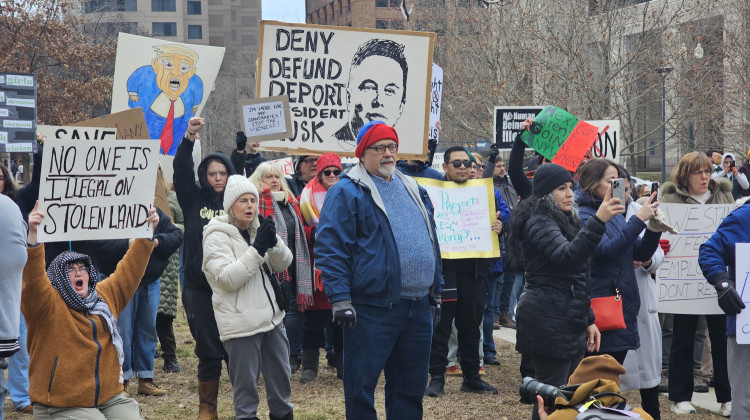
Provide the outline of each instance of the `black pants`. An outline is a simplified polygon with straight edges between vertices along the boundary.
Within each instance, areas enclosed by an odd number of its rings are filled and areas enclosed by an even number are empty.
[[[182,298],[191,334],[195,341],[195,353],[199,360],[197,376],[200,381],[209,381],[219,379],[221,375],[222,361],[228,362],[228,356],[221,341],[212,305],[212,294],[185,288]]]
[[[316,350],[325,346],[325,328],[328,327],[332,328],[333,334],[334,353],[341,354],[343,347],[343,336],[341,327],[332,323],[332,314],[331,310],[308,310],[304,312],[304,323],[302,341],[302,350]]]
[[[621,350],[623,351],[611,352],[601,352],[587,353],[586,352],[585,357],[601,355],[605,355],[604,354],[612,356],[616,361],[622,365],[623,364],[625,359],[628,352],[628,350]]]
[[[693,374],[694,345],[698,315],[690,315],[674,314],[672,346],[671,345],[668,377],[669,399],[674,402],[691,401],[694,383]],[[711,350],[714,372],[715,389],[717,402],[722,403],[731,401],[731,387],[729,381],[727,367],[726,315],[705,315],[711,343]]]
[[[442,303],[441,320],[433,333],[430,356],[430,374],[434,376],[443,376],[446,370],[448,349],[448,341],[450,337],[454,318],[458,334],[458,350],[461,356],[461,367],[465,378],[478,374],[479,366],[480,325],[482,324],[487,292],[487,283],[482,276],[477,278],[476,273],[467,272],[457,278],[457,301]]]
[[[580,353],[569,360],[561,360],[551,359],[547,357],[531,354],[530,358],[532,362],[536,376],[535,379],[540,382],[558,387],[567,384],[568,378],[576,368],[582,359],[584,354],[584,350],[582,347]],[[533,405],[532,420],[539,420],[536,401]]]
[[[650,415],[652,416],[654,420],[660,420],[660,409],[658,385],[654,387],[646,389],[640,389],[641,403],[642,408]]]
[[[156,320],[156,331],[161,347],[162,356],[166,359],[168,357],[175,357],[176,353],[176,345],[173,327],[174,316],[172,317],[162,313],[157,313]]]

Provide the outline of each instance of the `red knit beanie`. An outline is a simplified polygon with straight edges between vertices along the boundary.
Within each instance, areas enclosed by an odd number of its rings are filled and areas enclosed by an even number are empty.
[[[373,144],[381,140],[390,139],[395,141],[398,146],[399,142],[398,136],[394,128],[380,121],[374,121],[363,126],[358,134],[357,145],[355,152],[356,158],[361,158],[365,150]]]
[[[317,171],[316,176],[319,176],[322,171],[327,168],[333,166],[342,171],[341,161],[340,157],[333,153],[327,153],[318,157],[317,164]]]

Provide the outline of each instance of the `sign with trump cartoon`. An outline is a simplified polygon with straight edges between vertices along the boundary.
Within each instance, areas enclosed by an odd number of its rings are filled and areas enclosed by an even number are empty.
[[[160,154],[174,155],[186,131],[189,118],[200,115],[212,89],[224,56],[225,48],[179,43],[127,34],[119,33],[114,77],[111,112],[113,113],[133,108],[142,108],[146,121],[150,138],[160,140]]]

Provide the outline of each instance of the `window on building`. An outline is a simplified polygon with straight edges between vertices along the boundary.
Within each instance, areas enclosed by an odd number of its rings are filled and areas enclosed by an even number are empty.
[[[342,0],[338,0],[338,4],[339,16],[342,16],[343,14],[343,4]]]
[[[376,7],[400,7],[401,5],[401,0],[376,0]]]
[[[202,26],[200,25],[188,25],[188,39],[202,39]]]
[[[151,0],[152,7],[152,11],[172,11],[170,12],[176,11],[176,0]]]
[[[351,0],[347,0],[347,9],[350,13],[351,11]]]
[[[376,29],[388,29],[388,20],[377,19],[376,22]]]
[[[137,0],[90,0],[85,2],[84,11],[86,13],[102,12],[113,11],[137,11]]]
[[[199,1],[187,1],[187,14],[190,15],[201,15],[202,13],[201,6],[201,2]]]
[[[176,28],[177,26],[175,22],[152,22],[152,28],[153,36],[176,36],[177,34]]]

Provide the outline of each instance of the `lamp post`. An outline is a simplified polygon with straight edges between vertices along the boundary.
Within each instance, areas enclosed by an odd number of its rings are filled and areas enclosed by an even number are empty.
[[[662,76],[662,134],[661,157],[661,184],[664,184],[666,177],[666,146],[665,148],[666,140],[666,131],[665,127],[666,113],[666,102],[665,91],[666,77],[673,69],[670,67],[665,66],[660,68],[656,69],[657,73]]]

